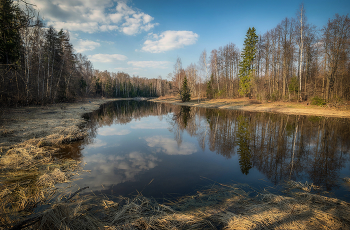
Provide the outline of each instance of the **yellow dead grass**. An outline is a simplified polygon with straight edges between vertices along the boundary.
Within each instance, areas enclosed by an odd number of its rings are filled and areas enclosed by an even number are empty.
[[[313,194],[302,190],[286,195],[277,195],[265,192],[251,195],[252,190],[248,186],[240,185],[223,186],[212,186],[209,190],[204,190],[192,196],[185,197],[167,204],[159,204],[156,200],[147,198],[140,195],[132,199],[119,197],[117,203],[105,197],[85,196],[78,198],[72,203],[63,203],[54,205],[52,209],[45,211],[40,219],[31,228],[36,229],[77,229],[231,229],[333,229],[350,229],[350,204],[341,200]]]
[[[49,187],[51,187],[58,183],[61,183],[66,181],[67,179],[66,174],[59,169],[60,168],[56,168],[50,173],[45,173],[38,178],[37,182],[36,182],[38,186]]]
[[[32,212],[35,207],[46,204],[55,196],[59,193],[63,192],[54,187],[55,184],[65,182],[75,173],[81,170],[81,163],[73,160],[57,159],[52,157],[57,151],[61,145],[82,139],[88,134],[82,127],[85,121],[82,117],[83,114],[98,109],[100,105],[112,100],[101,100],[92,100],[79,103],[50,105],[45,107],[35,106],[12,109],[6,108],[0,112],[0,225],[0,229],[7,229],[15,223],[26,217],[28,213]]]
[[[247,111],[254,112],[266,112],[279,113],[301,115],[321,116],[332,117],[339,117],[350,118],[350,106],[348,105],[341,108],[328,108],[311,105],[307,102],[298,103],[296,102],[264,102],[253,99],[242,98],[234,99],[224,99],[198,100],[194,99],[189,102],[183,102],[177,97],[162,97],[154,99],[150,101],[165,103],[169,103],[179,105],[201,107],[208,108],[231,109]]]

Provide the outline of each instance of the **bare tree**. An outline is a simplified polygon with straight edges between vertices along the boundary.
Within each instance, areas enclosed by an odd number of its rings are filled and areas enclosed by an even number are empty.
[[[323,29],[323,35],[322,40],[324,45],[324,49],[327,66],[326,66],[328,71],[326,73],[327,77],[326,90],[325,89],[326,95],[326,100],[330,100],[334,85],[337,78],[340,74],[338,70],[341,61],[345,61],[348,57],[350,33],[350,20],[348,16],[339,16],[337,13],[334,18],[329,20],[327,24]]]

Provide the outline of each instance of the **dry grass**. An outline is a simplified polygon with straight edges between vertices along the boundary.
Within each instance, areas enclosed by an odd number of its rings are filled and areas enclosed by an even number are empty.
[[[210,108],[231,109],[248,111],[253,112],[268,112],[289,114],[304,115],[320,116],[335,117],[341,117],[350,118],[350,105],[345,105],[340,108],[335,108],[314,106],[307,102],[297,103],[299,102],[282,102],[284,101],[272,102],[260,101],[253,99],[242,98],[232,99],[212,99],[200,100],[198,103],[198,100],[194,99],[189,102],[183,102],[177,97],[162,97],[150,100],[155,102],[168,103],[179,105],[194,106],[199,107]]]
[[[76,230],[91,229],[91,230],[96,229],[103,229],[104,227],[101,221],[88,214],[84,213],[79,205],[72,209],[72,205],[67,204],[63,204],[54,205],[52,209],[47,210],[40,219],[40,222],[33,226],[33,229],[40,229],[44,230],[48,229],[67,230],[72,229]]]
[[[38,206],[46,204],[57,193],[63,192],[54,188],[54,184],[65,182],[77,171],[81,168],[80,163],[73,160],[53,160],[52,155],[56,152],[57,148],[39,147],[26,142],[13,146],[0,158],[0,178],[1,182],[0,187],[0,228],[5,225],[5,229],[22,219],[34,210]]]
[[[60,104],[45,106],[36,106],[17,108],[5,108],[6,112],[0,113],[0,121],[1,125],[0,134],[0,229],[6,229],[33,212],[36,207],[43,205],[48,205],[55,196],[60,193],[64,193],[65,189],[58,189],[53,185],[68,181],[75,173],[80,171],[82,167],[79,162],[72,160],[58,160],[53,157],[61,145],[85,138],[87,133],[81,126],[86,122],[82,117],[83,114],[98,109],[101,104],[114,100],[104,99],[90,100],[84,102],[69,104]]]
[[[49,187],[53,187],[55,184],[65,182],[67,179],[66,174],[59,169],[60,168],[56,168],[50,173],[45,173],[38,178],[37,182],[36,182],[38,186]]]
[[[80,127],[86,122],[82,117],[83,114],[97,110],[101,104],[120,99],[89,99],[83,102],[64,104],[59,104],[44,106],[33,106],[14,108],[5,108],[6,113],[0,113],[0,122],[1,126],[0,131],[0,154],[3,155],[10,148],[14,145],[28,141],[33,141],[42,146],[58,145],[62,143],[67,143],[76,140],[82,139],[86,134]]]
[[[55,150],[49,150],[40,148],[34,145],[25,143],[23,144],[15,145],[4,154],[0,159],[0,166],[2,171],[7,170],[29,169],[35,167],[40,164],[46,163],[51,161],[51,155]]]
[[[310,185],[290,182],[286,184],[287,189],[298,189],[296,193],[285,195],[277,195],[266,192],[260,193],[245,185],[214,185],[209,189],[201,191],[192,196],[183,197],[177,200],[162,204],[153,199],[146,198],[141,195],[131,199],[121,197],[110,200],[106,197],[98,197],[89,195],[78,198],[72,203],[60,203],[55,205],[49,210],[45,211],[37,223],[30,228],[35,229],[144,229],[350,229],[350,203],[310,193],[302,190]],[[300,188],[296,188],[296,183]]]

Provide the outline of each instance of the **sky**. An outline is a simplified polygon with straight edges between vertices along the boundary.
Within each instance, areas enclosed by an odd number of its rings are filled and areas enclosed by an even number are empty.
[[[257,33],[261,35],[277,26],[283,19],[296,17],[300,4],[303,3],[308,23],[316,25],[319,30],[336,14],[347,15],[350,11],[350,0],[306,0],[302,1],[280,0],[252,0],[248,1],[238,0],[215,1],[203,0],[26,0],[35,5],[47,26],[52,26],[58,30],[63,29],[69,31],[71,41],[76,51],[87,56],[95,68],[101,71],[117,72],[122,71],[132,75],[149,78],[156,78],[160,76],[164,79],[172,72],[177,58],[181,58],[184,69],[191,63],[198,64],[200,55],[205,48],[209,56],[211,50],[233,43],[241,50],[248,27],[255,27]]]

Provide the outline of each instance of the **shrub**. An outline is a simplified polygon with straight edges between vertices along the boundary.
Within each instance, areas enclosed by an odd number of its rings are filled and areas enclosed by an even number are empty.
[[[316,96],[311,99],[311,103],[312,105],[316,105],[321,106],[326,105],[326,102],[324,101],[325,100],[317,96]]]
[[[279,100],[279,96],[278,91],[275,91],[271,94],[271,98],[269,98],[273,101],[278,101]]]
[[[298,78],[295,76],[291,78],[290,81],[289,85],[288,89],[289,87],[289,92],[294,93],[298,93]]]

